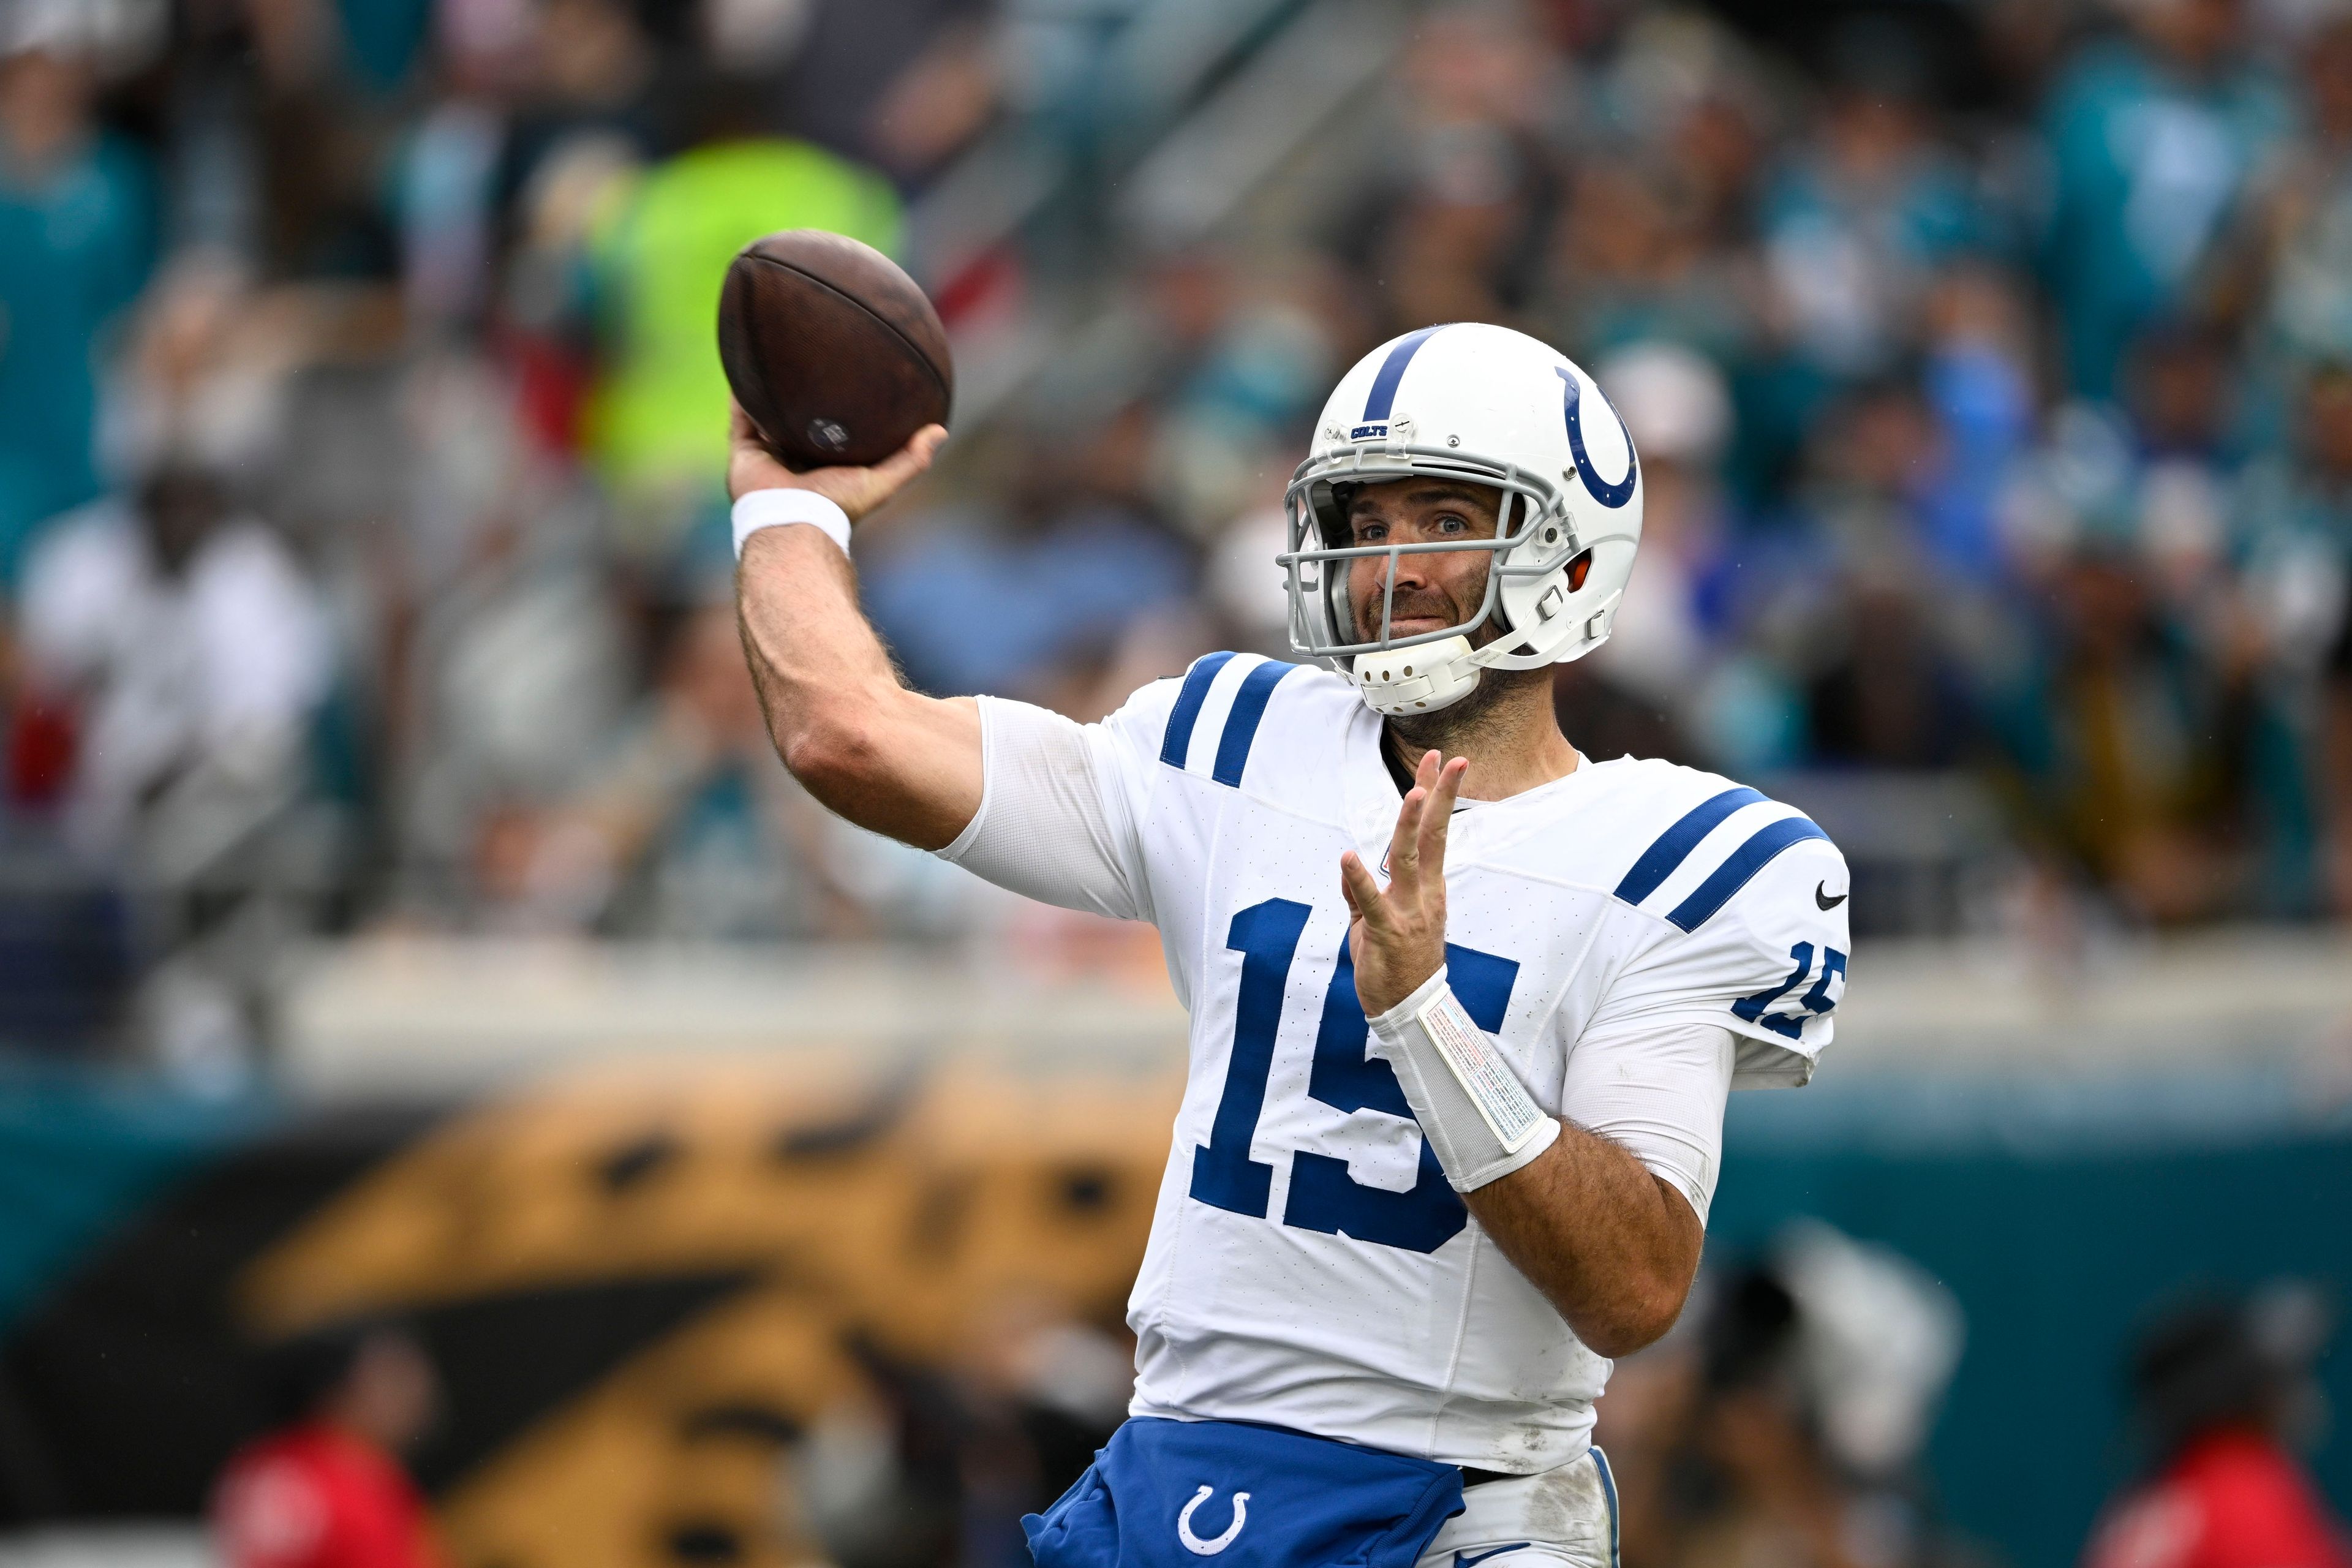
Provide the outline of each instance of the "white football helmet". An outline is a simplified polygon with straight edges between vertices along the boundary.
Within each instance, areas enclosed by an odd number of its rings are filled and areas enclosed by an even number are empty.
[[[1639,463],[1623,423],[1585,371],[1534,338],[1494,324],[1459,323],[1409,332],[1373,351],[1344,375],[1324,407],[1310,456],[1297,468],[1285,496],[1290,549],[1278,559],[1286,569],[1293,648],[1352,678],[1368,706],[1386,715],[1437,710],[1467,696],[1487,667],[1523,670],[1578,658],[1606,640],[1639,544],[1643,501]],[[1423,475],[1482,485],[1502,493],[1494,539],[1353,546],[1342,491],[1351,486]],[[1388,635],[1397,555],[1465,549],[1493,552],[1483,604],[1454,627],[1394,638]],[[1347,597],[1348,563],[1358,557],[1390,557],[1380,637],[1358,638]],[[1470,635],[1491,619],[1500,635],[1475,648]]]

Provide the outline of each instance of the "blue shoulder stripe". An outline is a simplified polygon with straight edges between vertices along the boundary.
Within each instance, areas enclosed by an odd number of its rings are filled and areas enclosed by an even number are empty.
[[[1621,1563],[1620,1545],[1621,1526],[1619,1497],[1612,1472],[1603,1452],[1596,1446],[1590,1450],[1595,1461],[1606,1500],[1610,1529],[1610,1568],[1617,1568]]]
[[[1442,324],[1419,330],[1401,339],[1382,363],[1370,388],[1362,418],[1367,422],[1382,422],[1390,418],[1397,388],[1411,360],[1429,338],[1443,328]]]
[[[1181,769],[1185,765],[1192,738],[1212,682],[1234,655],[1228,651],[1210,654],[1196,661],[1187,674],[1171,714],[1160,759]]]
[[[1688,812],[1657,838],[1633,866],[1614,891],[1615,898],[1637,904],[1655,890],[1692,852],[1707,834],[1738,808],[1764,801],[1766,797],[1752,788],[1735,787],[1717,795]]]
[[[1238,788],[1255,734],[1276,685],[1299,667],[1269,659],[1251,669],[1236,693],[1221,737],[1212,775],[1213,782]]]
[[[1808,818],[1792,816],[1760,827],[1666,918],[1687,933],[1705,922],[1775,857],[1795,844],[1811,839],[1828,840],[1826,833]]]

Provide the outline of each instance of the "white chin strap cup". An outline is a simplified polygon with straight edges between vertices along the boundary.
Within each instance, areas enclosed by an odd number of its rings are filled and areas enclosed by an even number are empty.
[[[1366,705],[1381,715],[1404,715],[1442,710],[1467,696],[1477,685],[1483,667],[1473,661],[1473,648],[1467,636],[1457,636],[1434,642],[1403,648],[1367,652],[1355,657],[1352,667],[1354,680]]]

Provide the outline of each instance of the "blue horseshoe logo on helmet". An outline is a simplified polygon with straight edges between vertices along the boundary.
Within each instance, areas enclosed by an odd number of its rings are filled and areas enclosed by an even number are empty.
[[[1565,426],[1577,474],[1589,491],[1604,508],[1622,508],[1632,498],[1638,477],[1638,458],[1627,433],[1628,469],[1623,479],[1614,484],[1604,482],[1594,469],[1588,454],[1580,426],[1580,389],[1575,374],[1566,366],[1554,367],[1564,384],[1563,404]],[[1601,400],[1612,417],[1617,417],[1602,394]]]

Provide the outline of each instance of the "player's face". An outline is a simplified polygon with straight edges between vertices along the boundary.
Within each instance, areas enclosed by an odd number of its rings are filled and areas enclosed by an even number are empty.
[[[1498,493],[1486,487],[1414,477],[1364,487],[1352,497],[1347,516],[1354,546],[1492,539],[1497,531]],[[1475,616],[1484,598],[1493,554],[1486,550],[1403,552],[1394,558],[1395,587],[1389,625],[1391,637],[1409,637],[1457,626]],[[1349,599],[1358,641],[1373,641],[1381,636],[1383,598],[1391,565],[1389,556],[1357,557],[1349,563]],[[1473,644],[1484,644],[1495,634],[1484,625],[1471,634]]]

